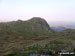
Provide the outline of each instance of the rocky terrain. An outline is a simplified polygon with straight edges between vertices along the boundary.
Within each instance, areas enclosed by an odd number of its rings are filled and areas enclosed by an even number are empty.
[[[43,19],[39,17],[34,17],[30,19],[31,20],[23,21],[21,20],[9,22],[0,23],[0,56],[6,55],[8,56],[10,54],[15,54],[12,56],[16,55],[17,56],[20,54],[21,54],[20,56],[26,55],[27,56],[28,53],[36,53],[34,52],[40,53],[44,51],[58,51],[64,49],[68,51],[73,51],[75,47],[75,29],[68,29],[60,32],[56,32],[49,27],[48,23]]]

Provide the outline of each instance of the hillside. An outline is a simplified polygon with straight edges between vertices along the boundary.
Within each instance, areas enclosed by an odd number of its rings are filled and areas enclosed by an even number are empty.
[[[2,37],[9,35],[13,35],[11,36],[18,35],[16,36],[23,35],[37,35],[41,34],[39,35],[44,34],[48,34],[49,32],[49,34],[53,33],[53,32],[52,28],[51,30],[48,24],[44,19],[38,17],[34,17],[29,20],[25,21],[18,20],[18,21],[9,22],[5,23],[0,23],[0,32],[2,35],[0,36],[4,36]]]
[[[20,50],[21,49],[22,50],[28,45],[32,44],[35,40],[36,39],[47,39],[45,38],[49,36],[47,35],[54,33],[52,29],[50,28],[48,24],[44,19],[38,17],[34,17],[29,20],[25,21],[23,21],[21,20],[9,22],[0,23],[0,54],[2,54],[2,52],[5,53],[5,50],[9,50],[9,52],[14,49],[16,50],[16,49]]]
[[[12,56],[16,56],[14,55],[19,56],[17,55],[21,56],[21,54],[25,56],[25,55],[28,56],[25,54],[34,53],[41,53],[46,52],[48,53],[50,51],[61,51],[59,50],[73,51],[75,47],[75,36],[74,38],[75,34],[75,29],[67,29],[63,31],[59,32],[55,32],[50,28],[52,27],[49,27],[48,23],[43,19],[38,17],[34,17],[26,21],[19,20],[17,21],[8,22],[4,23],[0,23],[0,56],[6,55],[8,56],[8,54],[15,54]]]

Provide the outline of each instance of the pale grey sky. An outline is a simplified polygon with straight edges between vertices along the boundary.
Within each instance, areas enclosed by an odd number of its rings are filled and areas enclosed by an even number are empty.
[[[40,17],[44,18],[49,22],[53,22],[58,21],[56,22],[60,21],[61,23],[61,21],[68,22],[73,22],[71,21],[75,22],[75,0],[0,0],[0,21],[9,21],[16,20],[20,19],[25,20],[29,19],[33,17]]]

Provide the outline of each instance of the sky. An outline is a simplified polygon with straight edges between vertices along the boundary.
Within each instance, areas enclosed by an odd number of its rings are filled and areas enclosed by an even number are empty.
[[[27,20],[33,17],[39,17],[43,18],[48,22],[75,22],[75,0],[0,0],[0,22],[10,21],[14,21],[19,19],[23,20]]]

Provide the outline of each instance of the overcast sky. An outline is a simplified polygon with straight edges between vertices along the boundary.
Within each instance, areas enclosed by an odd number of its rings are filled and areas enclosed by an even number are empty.
[[[41,17],[45,19],[49,22],[55,22],[56,20],[56,22],[60,21],[61,23],[61,21],[68,22],[74,22],[75,20],[75,0],[0,0],[0,21],[10,21],[20,19],[25,20],[29,19],[33,17]]]

